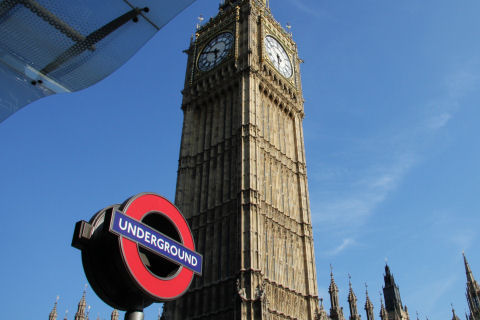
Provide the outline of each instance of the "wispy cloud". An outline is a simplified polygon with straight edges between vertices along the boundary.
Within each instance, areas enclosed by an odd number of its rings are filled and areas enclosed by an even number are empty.
[[[349,230],[362,226],[365,222],[374,212],[376,207],[383,202],[386,198],[398,185],[416,161],[413,155],[406,154],[396,159],[394,163],[381,166],[374,166],[365,170],[357,180],[348,181],[344,187],[344,191],[337,190],[335,196],[329,195],[316,199],[314,204],[315,210],[313,217],[313,224],[327,224],[331,227],[349,228]]]
[[[350,238],[345,238],[341,244],[335,248],[327,252],[326,254],[331,256],[336,255],[340,253],[349,247],[350,247],[356,243],[354,239]]]
[[[445,90],[445,94],[439,97],[434,98],[429,102],[427,104],[427,109],[430,109],[430,115],[425,121],[427,129],[434,131],[438,130],[446,126],[461,106],[461,102],[463,98],[478,87],[480,76],[470,71],[477,69],[471,66],[477,63],[475,62],[470,62],[464,67],[457,70],[445,78],[444,84]]]
[[[308,6],[301,0],[290,0],[291,3],[300,11],[307,14],[312,16],[317,19],[325,17],[325,13],[318,9],[314,9],[310,6]]]
[[[427,127],[433,130],[437,130],[440,129],[445,126],[452,117],[451,113],[445,112],[444,112],[437,115],[432,116],[431,118],[427,120]]]
[[[429,317],[438,311],[438,302],[447,292],[451,291],[451,288],[458,282],[459,274],[452,274],[454,275],[447,276],[432,282],[428,282],[428,284],[419,284],[416,290],[410,292],[414,292],[406,297],[405,301],[410,301],[414,303],[421,300],[421,310]]]
[[[438,235],[438,242],[443,242],[447,245],[452,245],[456,247],[457,252],[460,252],[464,250],[468,250],[475,242],[478,234],[477,227],[480,222],[480,218],[475,216],[470,216],[467,218],[458,216],[450,212],[442,212],[436,213],[435,217],[430,226],[432,233]]]
[[[342,162],[344,166],[336,164],[326,168],[322,168],[322,174],[313,177],[321,187],[312,194],[312,221],[319,229],[328,224],[328,229],[339,237],[344,237],[346,233],[352,236],[351,241],[355,240],[355,232],[361,227],[377,212],[377,208],[395,191],[412,169],[430,157],[428,144],[436,134],[448,126],[459,110],[465,96],[477,87],[479,83],[479,77],[472,74],[466,68],[453,73],[444,81],[444,94],[423,103],[423,118],[407,127],[403,127],[389,135],[384,134],[367,138],[363,141],[356,139],[356,144],[342,151],[345,155]],[[467,245],[475,235],[456,235],[456,242]],[[331,254],[340,253],[350,243],[343,244],[331,250]]]

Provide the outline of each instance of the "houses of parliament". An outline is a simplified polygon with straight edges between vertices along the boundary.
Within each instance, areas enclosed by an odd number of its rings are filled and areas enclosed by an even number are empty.
[[[203,275],[195,278],[187,292],[179,299],[166,302],[159,320],[347,320],[337,295],[339,291],[332,272],[329,289],[330,308],[325,307],[318,294],[303,128],[304,106],[298,49],[291,33],[280,25],[271,14],[268,0],[223,0],[220,5],[217,15],[198,27],[186,50],[187,62],[181,106],[183,121],[175,197],[175,203],[187,220],[194,236],[197,251],[203,255]],[[409,320],[410,316],[406,306],[401,301],[399,288],[388,265],[385,265],[383,294],[384,300],[378,308],[381,320]],[[480,320],[480,290],[465,259],[467,274],[467,294],[470,310],[469,320]],[[349,320],[361,320],[356,295],[350,285],[348,299],[350,313]],[[87,320],[85,294],[79,304],[74,320]],[[374,307],[367,293],[365,309],[367,320],[375,320]],[[48,319],[57,320],[56,304]],[[110,319],[117,320],[120,315],[114,310]],[[452,309],[454,320],[459,319]]]
[[[378,315],[380,320],[409,320],[410,317],[407,306],[403,304],[400,295],[400,290],[388,265],[386,265],[385,269],[383,291],[383,299],[379,308]],[[463,255],[466,277],[466,297],[469,309],[469,313],[465,313],[465,320],[480,320],[480,287],[475,279],[465,255]],[[338,296],[339,289],[334,279],[332,272],[329,289],[330,301],[330,307],[327,312],[327,306],[324,306],[323,299],[321,299],[313,320],[347,320],[339,301]],[[348,320],[361,320],[360,312],[358,308],[356,296],[350,282],[348,298],[349,312]],[[90,320],[85,295],[85,290],[78,304],[77,311],[72,319],[76,320]],[[365,315],[367,320],[375,320],[375,314],[374,307],[366,289],[366,301],[364,307]],[[69,320],[66,313],[64,318],[58,319],[57,308],[58,300],[49,314],[49,320]],[[118,310],[113,310],[110,317],[111,320],[120,320]],[[452,305],[452,320],[460,320]],[[158,320],[162,320],[162,316],[159,313]],[[416,320],[419,320],[417,313]]]

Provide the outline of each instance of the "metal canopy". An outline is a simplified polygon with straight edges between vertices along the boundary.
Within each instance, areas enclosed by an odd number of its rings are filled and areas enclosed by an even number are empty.
[[[103,79],[121,66],[164,25],[195,0],[70,0],[66,1],[56,0],[0,0],[0,122],[27,104],[42,97],[57,93],[81,90]]]

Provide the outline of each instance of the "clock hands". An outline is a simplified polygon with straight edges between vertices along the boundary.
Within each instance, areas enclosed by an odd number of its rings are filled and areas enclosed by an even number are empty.
[[[219,50],[220,49],[216,48],[212,51],[203,51],[203,54],[212,54],[212,52],[215,56],[215,58],[216,58],[219,51]]]
[[[289,78],[292,76],[292,68],[290,60],[288,55],[283,47],[273,36],[267,35],[264,41],[267,54],[270,61],[273,65],[284,77]]]
[[[209,71],[225,58],[231,50],[234,40],[233,35],[229,32],[225,32],[218,35],[211,40],[203,49],[200,54],[198,61],[198,68],[202,71]]]

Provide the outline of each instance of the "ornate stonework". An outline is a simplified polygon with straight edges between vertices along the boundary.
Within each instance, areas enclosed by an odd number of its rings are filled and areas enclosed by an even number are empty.
[[[302,124],[304,115],[297,47],[291,36],[273,18],[265,1],[251,0],[229,0],[221,6],[218,14],[199,29],[188,50],[188,61],[182,107],[184,118],[175,203],[187,218],[194,235],[198,251],[204,255],[204,275],[195,279],[188,293],[178,300],[165,303],[164,319],[314,319],[318,306],[318,298]],[[268,57],[264,41],[266,36],[274,37],[285,52],[292,70],[292,77],[283,76],[278,65],[287,61],[276,61],[277,65]],[[234,45],[224,60],[217,57],[224,54],[222,45],[215,46],[215,39],[226,32],[234,36]],[[204,62],[211,59],[213,67],[207,71],[201,71],[196,63],[202,53]]]

